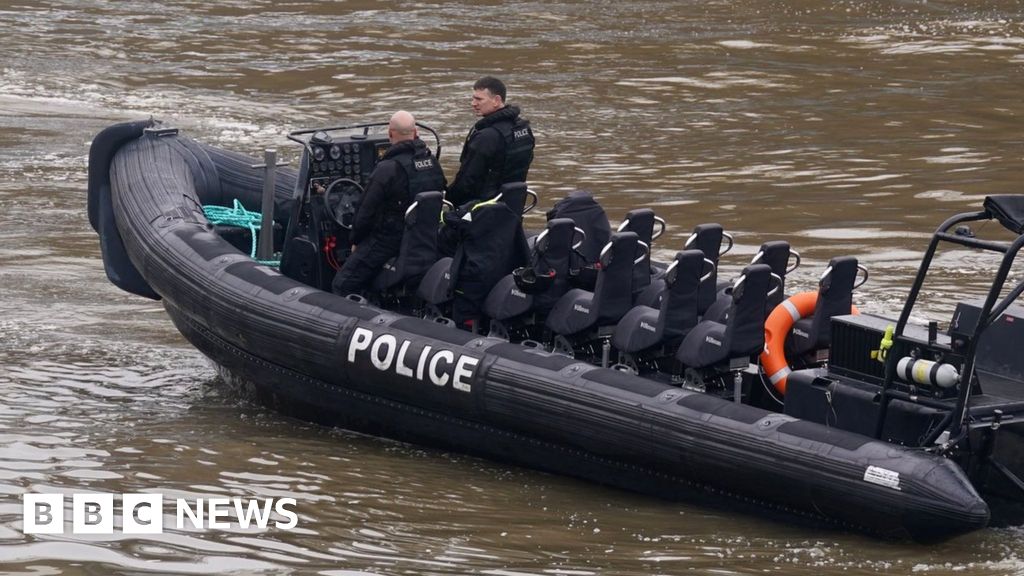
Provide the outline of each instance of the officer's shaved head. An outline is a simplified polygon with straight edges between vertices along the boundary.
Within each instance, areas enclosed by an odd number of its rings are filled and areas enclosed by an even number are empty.
[[[410,113],[403,110],[393,114],[389,123],[389,135],[392,143],[414,139],[417,135],[417,130],[414,116]]]

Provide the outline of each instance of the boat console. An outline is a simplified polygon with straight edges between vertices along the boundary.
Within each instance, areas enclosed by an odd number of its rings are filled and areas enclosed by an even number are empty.
[[[349,253],[348,233],[373,170],[390,148],[386,122],[298,130],[290,133],[287,137],[303,147],[295,193],[282,255],[281,270],[284,275],[329,292],[334,276]],[[417,122],[418,127],[433,135],[436,144],[435,157],[440,155],[440,140],[435,130]]]

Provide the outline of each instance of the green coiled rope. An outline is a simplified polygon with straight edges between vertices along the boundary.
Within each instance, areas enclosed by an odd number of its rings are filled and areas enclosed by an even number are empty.
[[[260,260],[256,258],[257,242],[258,231],[262,223],[262,216],[261,212],[247,211],[236,198],[231,208],[214,205],[203,205],[203,212],[211,224],[250,228],[252,243],[250,257],[261,264],[276,267],[280,267],[280,260]]]

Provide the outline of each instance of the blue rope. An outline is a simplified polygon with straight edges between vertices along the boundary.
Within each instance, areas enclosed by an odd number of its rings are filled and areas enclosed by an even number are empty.
[[[203,211],[210,224],[232,226],[250,229],[252,242],[250,257],[261,264],[277,267],[280,265],[280,260],[256,260],[257,239],[258,231],[262,223],[262,213],[246,210],[236,198],[232,208],[213,205],[203,205]]]

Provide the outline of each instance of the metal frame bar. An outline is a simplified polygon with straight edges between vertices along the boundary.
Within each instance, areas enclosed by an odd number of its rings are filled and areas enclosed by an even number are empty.
[[[298,130],[288,133],[287,138],[301,145],[312,155],[312,150],[309,144],[309,139],[301,139],[299,136],[321,132],[330,132],[334,131],[362,129],[364,136],[368,136],[370,127],[388,126],[389,122],[374,122],[372,123],[365,123],[318,128],[314,128]],[[441,152],[441,143],[438,133],[431,127],[416,121],[415,125],[431,133],[434,138],[436,143],[435,154],[435,159],[440,160]]]
[[[926,439],[933,441],[948,427],[951,439],[961,435],[969,409],[969,400],[974,376],[975,358],[979,337],[1006,309],[1014,300],[1024,292],[1024,281],[1016,285],[1003,299],[999,299],[1016,256],[1024,245],[1024,234],[1009,244],[948,233],[950,229],[962,223],[993,219],[988,210],[955,215],[942,223],[933,235],[905,303],[893,334],[894,346],[886,358],[885,375],[879,400],[880,404],[875,429],[875,437],[881,439],[890,401],[894,398],[910,398],[906,394],[892,389],[896,374],[896,368],[900,355],[896,353],[897,344],[909,344],[903,335],[940,241],[972,248],[1002,253],[1003,257],[984,302],[979,318],[964,354],[964,364],[961,371],[961,383],[955,407],[943,424]]]

